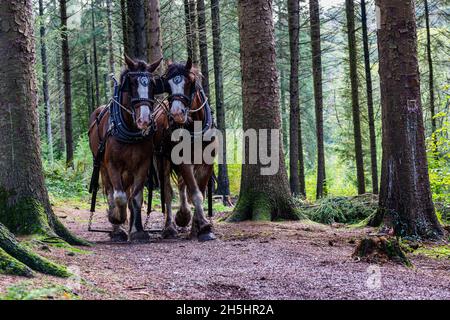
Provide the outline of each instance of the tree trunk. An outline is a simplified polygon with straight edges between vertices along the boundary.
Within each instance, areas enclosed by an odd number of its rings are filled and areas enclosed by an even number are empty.
[[[431,46],[431,35],[430,31],[429,10],[428,0],[424,0],[425,12],[426,27],[427,41],[427,56],[429,71],[429,86],[430,106],[431,126],[433,137],[432,137],[435,150],[432,150],[437,154],[437,143],[436,138],[434,135],[437,129],[436,121],[435,117],[436,113],[435,108],[434,82],[434,72],[432,55]]]
[[[147,60],[148,56],[147,51],[147,37],[145,9],[144,1],[148,0],[127,0],[127,4],[128,22],[127,26],[128,28],[128,51],[132,58],[143,60]]]
[[[100,91],[99,78],[98,63],[97,50],[96,29],[95,21],[94,6],[94,2],[95,1],[91,0],[91,19],[92,25],[93,47],[93,57],[94,73],[95,85],[95,89],[96,107],[98,107],[101,105],[100,100]]]
[[[226,133],[226,122],[224,102],[223,72],[222,57],[221,29],[220,20],[220,0],[211,0],[211,16],[212,24],[213,46],[214,71],[215,81],[215,86],[216,108],[218,129],[223,133],[223,162],[218,165],[218,188],[216,193],[223,196],[224,204],[229,204],[230,189],[229,186],[229,179],[227,165],[227,152],[226,148],[227,144]],[[206,36],[206,29],[205,31],[205,38]],[[201,24],[199,23],[200,28]]]
[[[129,39],[128,35],[129,35],[128,25],[129,25],[128,21],[128,17],[127,0],[120,0],[121,16],[122,32],[123,44],[124,52],[126,55],[130,55],[129,51],[128,50],[130,46],[129,43]]]
[[[67,19],[68,21],[67,12],[67,0],[59,0],[60,4],[61,31],[62,45],[62,57],[63,79],[64,86],[65,114],[65,127],[66,149],[66,162],[68,166],[73,166],[73,147],[72,124],[72,104],[71,81],[71,70],[70,55],[68,38]]]
[[[83,54],[84,58],[84,64],[86,72],[86,103],[88,107],[87,113],[89,118],[91,114],[92,114],[94,110],[94,106],[92,102],[93,101],[92,96],[92,91],[93,93],[92,86],[91,67],[89,63],[87,52],[84,50]]]
[[[370,53],[369,49],[368,32],[367,25],[366,2],[365,0],[361,0],[361,15],[363,36],[364,58],[366,81],[367,107],[368,105],[368,116],[370,139],[371,165],[372,191],[375,195],[379,193],[378,178],[378,168],[376,136],[375,127],[373,100],[372,79],[371,72]]]
[[[82,242],[72,236],[59,221],[54,214],[51,208],[43,177],[40,150],[38,123],[36,79],[35,74],[35,50],[32,7],[32,0],[13,2],[0,2],[0,54],[2,58],[0,62],[0,97],[0,130],[6,134],[0,135],[0,245],[2,261],[11,256],[35,270],[61,276],[69,275],[65,269],[54,264],[42,266],[43,260],[19,245],[5,227],[16,234],[25,235],[38,235],[42,237],[58,236],[72,243],[78,244]],[[0,264],[0,269],[4,269],[4,264]]]
[[[299,129],[298,125],[300,116],[299,111],[299,28],[299,0],[288,0],[288,16],[290,52],[290,131],[290,166],[290,188],[293,195],[299,195],[301,194],[299,182],[299,153],[303,151],[298,149],[299,145],[298,141],[299,133],[298,135]]]
[[[201,71],[203,76],[203,80],[202,82],[205,93],[208,97],[210,96],[209,87],[210,86],[209,81],[209,72],[208,51],[208,47],[206,27],[206,19],[205,4],[204,0],[197,0],[197,13],[198,23],[199,39],[200,59]]]
[[[112,14],[111,1],[113,0],[106,0],[107,10],[107,18],[108,40],[109,62],[109,68],[110,74],[115,74],[115,67],[114,50],[113,37],[112,18]],[[112,81],[111,84],[111,88],[110,92],[112,95],[113,88],[114,86]],[[106,87],[105,86],[105,91],[107,91]]]
[[[163,57],[162,46],[162,39],[160,17],[160,0],[147,0],[148,6],[147,16],[148,22],[147,24],[148,28],[147,34],[148,44],[147,52],[148,50],[148,62],[151,63],[158,60]],[[162,67],[163,63],[156,71],[159,75],[163,73]]]
[[[348,38],[349,56],[350,72],[352,104],[352,111],[354,135],[356,166],[357,174],[358,194],[365,194],[365,186],[364,165],[362,143],[360,117],[360,110],[359,101],[358,84],[357,63],[355,19],[354,4],[354,0],[346,0],[346,12],[347,20]]]
[[[242,78],[243,114],[243,131],[254,129],[259,134],[259,129],[273,129],[279,133],[281,126],[279,99],[278,73],[276,69],[276,59],[272,0],[238,0],[238,8]],[[297,213],[291,200],[289,184],[284,161],[281,134],[273,144],[269,144],[268,148],[277,150],[271,155],[279,161],[278,169],[272,174],[266,175],[261,172],[263,166],[259,160],[256,164],[249,164],[250,148],[249,143],[245,144],[246,163],[242,167],[241,187],[239,200],[230,221],[238,221],[247,219],[260,220],[270,220],[282,218],[293,219],[298,219]],[[260,150],[262,143],[258,143]]]
[[[442,238],[443,232],[435,213],[430,188],[426,150],[420,90],[420,81],[417,51],[417,39],[414,0],[377,0],[378,30],[378,41],[380,69],[383,129],[383,157],[380,196],[380,209],[376,218],[372,221],[372,225],[383,222],[387,227],[392,228],[396,235],[429,239]]]
[[[319,199],[326,195],[326,176],[325,163],[324,140],[323,106],[323,88],[322,79],[321,38],[319,0],[309,0],[310,14],[310,25],[312,57],[313,78],[314,84],[315,111],[316,117],[317,156],[317,178],[316,197]]]
[[[194,65],[199,63],[197,31],[196,22],[196,11],[195,0],[184,0],[185,14],[186,33],[187,41],[187,48],[188,56],[192,58]]]
[[[192,39],[190,35],[191,35],[191,25],[190,21],[189,4],[189,0],[184,0],[184,8],[185,18],[186,38],[186,42],[187,56],[192,58],[193,52],[193,46],[191,42]]]
[[[56,76],[58,96],[58,103],[60,134],[60,142],[59,146],[61,155],[65,153],[65,143],[66,139],[65,134],[65,117],[64,96],[63,89],[61,85],[62,81],[62,58],[60,53],[57,53],[57,59]]]
[[[44,13],[43,0],[39,0],[40,31],[41,53],[43,81],[42,85],[43,91],[44,106],[46,135],[48,148],[48,155],[50,162],[54,162],[53,149],[53,140],[51,116],[51,109],[49,93],[48,70],[47,50],[46,45],[46,30],[44,20]]]
[[[286,58],[285,49],[285,45],[282,36],[283,32],[285,28],[282,21],[286,19],[286,15],[283,16],[283,5],[284,1],[280,1],[282,2],[278,2],[278,19],[276,26],[276,30],[279,30],[280,38],[276,40],[278,59],[281,63],[279,68],[280,74],[280,98],[281,104],[282,126],[283,144],[284,156],[287,160],[288,152],[290,151],[289,146],[289,123],[288,125],[290,114],[287,104],[287,99],[288,91],[286,82],[286,76],[285,71],[282,65],[284,64]]]

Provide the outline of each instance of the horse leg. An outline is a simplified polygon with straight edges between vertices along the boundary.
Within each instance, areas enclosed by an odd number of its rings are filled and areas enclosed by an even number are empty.
[[[158,160],[158,172],[161,172],[161,168],[160,166],[164,164],[164,182],[161,188],[164,188],[164,198],[163,200],[165,204],[165,226],[162,235],[163,238],[168,239],[172,239],[177,238],[178,234],[176,227],[174,223],[174,219],[172,210],[172,206],[173,190],[170,181],[170,161],[163,159],[162,161]]]
[[[189,193],[195,208],[194,218],[191,229],[191,238],[196,236],[199,241],[206,241],[215,240],[216,238],[212,230],[212,226],[206,218],[204,214],[203,205],[203,195],[198,186],[195,178],[192,165],[180,165],[180,171]]]
[[[133,191],[130,197],[128,204],[129,209],[131,214],[130,217],[130,224],[129,235],[130,241],[146,241],[150,240],[150,236],[144,229],[142,223],[141,211],[143,203],[143,184],[141,185],[133,187]]]
[[[182,181],[179,185],[180,207],[176,214],[175,219],[176,224],[181,227],[184,228],[188,226],[192,218],[192,214],[188,201],[186,184]]]
[[[148,233],[144,231],[141,214],[143,202],[143,192],[146,179],[148,178],[149,166],[144,164],[140,164],[137,168],[130,179],[125,182],[130,186],[128,189],[128,207],[130,211],[129,236],[130,241],[147,241],[151,239]]]
[[[111,234],[111,239],[114,241],[128,241],[128,236],[126,232],[122,226],[126,221],[127,215],[127,197],[123,189],[120,174],[113,168],[108,168],[108,174],[110,182],[110,187],[108,191],[108,201],[109,207],[108,214],[108,218],[113,227],[113,230]]]

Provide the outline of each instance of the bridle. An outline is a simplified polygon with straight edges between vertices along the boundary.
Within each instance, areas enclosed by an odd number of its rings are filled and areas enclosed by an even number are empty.
[[[169,95],[166,99],[168,100],[170,109],[174,101],[179,101],[184,104],[184,105],[187,110],[186,116],[187,118],[187,113],[193,114],[205,109],[205,116],[203,120],[203,129],[199,132],[191,132],[191,136],[196,136],[205,134],[208,130],[215,126],[211,108],[210,108],[207,97],[203,89],[199,80],[197,80],[191,85],[191,89],[190,96],[184,94],[176,94],[172,93],[171,88],[169,81],[174,79],[177,77],[184,77],[189,80],[189,76],[185,73],[177,72],[168,76],[167,74],[161,77],[163,88]],[[197,93],[200,93],[202,103],[200,107],[196,109],[192,109],[192,104],[194,100]],[[172,122],[172,128],[177,127],[184,127],[184,125],[175,125],[174,126]],[[171,121],[173,120],[172,116],[170,112],[168,112],[168,116]]]
[[[134,97],[132,96],[130,100],[131,103],[130,108],[123,106],[120,101],[115,101],[121,108],[132,116],[134,123],[136,123],[136,107],[139,103],[139,106],[147,105],[152,112],[155,101],[153,98],[154,93],[151,89],[150,83],[154,81],[153,76],[150,72],[146,71],[128,71],[124,76],[121,82],[120,89],[120,98],[124,92],[128,92],[131,96],[130,83],[130,77],[137,77],[140,84],[148,88],[148,98]]]
[[[196,93],[203,90],[201,86],[197,80],[192,86],[191,84],[191,89],[190,96],[188,96],[183,93],[175,94],[171,92],[171,88],[168,81],[178,78],[176,77],[184,77],[189,80],[189,77],[183,74],[176,73],[169,78],[164,77],[164,87],[168,88],[169,95],[167,99],[170,105],[171,106],[174,101],[178,101],[182,103],[188,110],[190,114],[192,114],[201,111],[205,106],[208,100],[205,94],[204,97],[204,101],[200,107],[196,109],[192,110],[192,104],[194,100]]]

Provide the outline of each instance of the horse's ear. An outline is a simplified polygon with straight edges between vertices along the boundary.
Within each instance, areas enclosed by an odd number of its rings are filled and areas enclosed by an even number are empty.
[[[192,58],[190,57],[188,57],[188,59],[186,63],[185,68],[188,72],[190,72],[193,66]]]
[[[126,54],[124,55],[126,64],[128,67],[128,68],[133,70],[137,69],[138,65],[137,63]]]
[[[157,61],[155,62],[150,65],[147,66],[148,71],[152,73],[153,72],[158,68],[161,63],[163,59],[163,57],[162,57]]]

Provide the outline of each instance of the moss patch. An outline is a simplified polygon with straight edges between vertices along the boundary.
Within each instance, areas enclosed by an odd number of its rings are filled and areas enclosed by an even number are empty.
[[[12,257],[8,254],[2,249],[0,247],[0,274],[4,274],[15,275],[20,276],[31,277],[34,275],[33,271],[24,264]]]
[[[274,199],[272,195],[261,193],[249,192],[245,192],[240,195],[238,202],[233,212],[226,220],[229,222],[238,222],[247,220],[260,221],[291,220],[299,220],[302,218],[302,214],[295,202],[291,197]]]
[[[16,285],[9,287],[4,295],[0,295],[0,300],[73,300],[80,299],[70,289],[60,285],[50,284],[40,288],[33,288],[32,282],[22,282]]]
[[[367,262],[372,263],[376,263],[381,264],[390,261],[408,266],[413,266],[403,251],[397,239],[393,238],[380,237],[368,237],[361,240],[354,252],[353,255],[354,258],[358,258]]]
[[[446,259],[450,260],[450,244],[445,244],[447,245],[438,246],[426,247],[422,247],[418,249],[413,253],[416,255],[421,255],[426,256],[431,258],[442,259]]]
[[[44,206],[34,199],[25,197],[21,199],[16,204],[11,204],[11,197],[15,197],[15,192],[0,188],[0,223],[2,223],[12,232],[18,235],[41,234],[51,234],[52,232],[48,223],[48,219]]]

